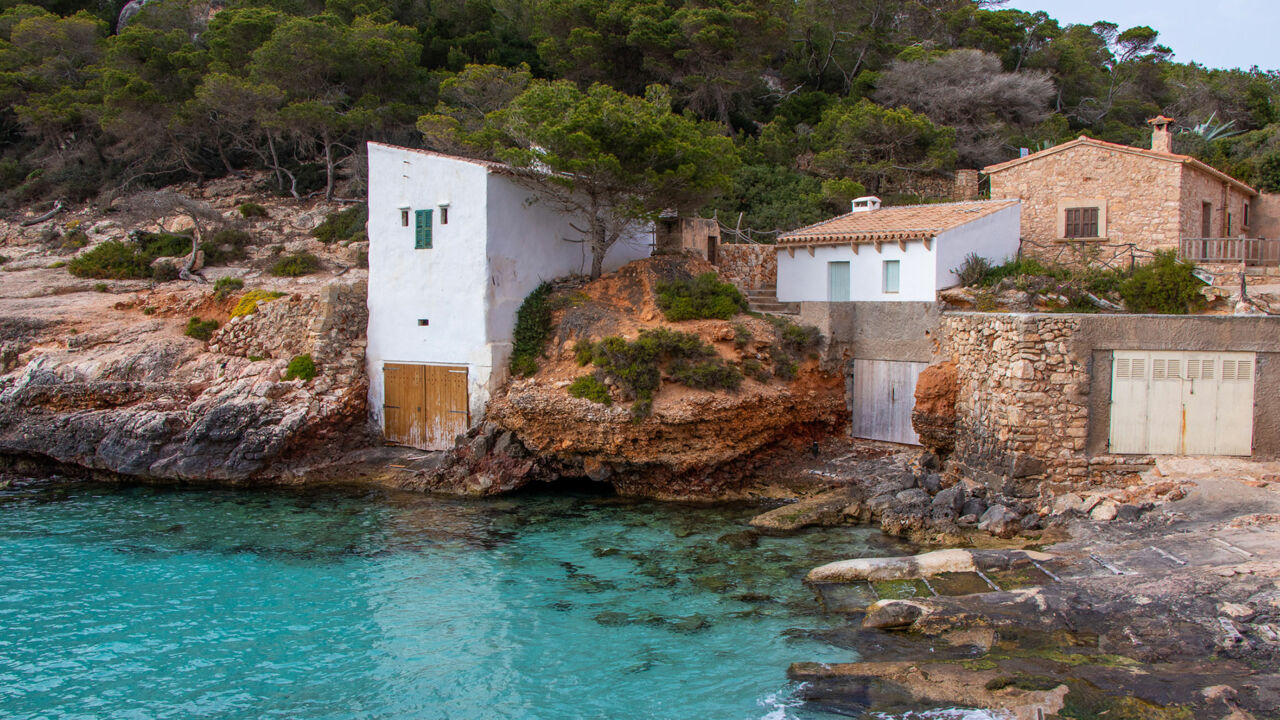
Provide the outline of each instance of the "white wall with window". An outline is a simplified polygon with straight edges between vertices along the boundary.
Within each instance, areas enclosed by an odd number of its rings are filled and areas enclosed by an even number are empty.
[[[935,301],[938,290],[954,286],[958,282],[955,273],[969,253],[975,253],[996,264],[1016,255],[1019,243],[1020,206],[1015,204],[942,233],[927,243],[915,239],[906,243],[882,242],[877,250],[874,243],[858,243],[856,252],[850,243],[809,247],[780,247],[777,252],[778,262],[777,297],[782,302],[822,301],[831,302],[856,301]]]

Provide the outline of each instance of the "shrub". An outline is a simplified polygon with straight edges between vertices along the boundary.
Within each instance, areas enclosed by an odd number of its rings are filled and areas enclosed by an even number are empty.
[[[1194,268],[1192,264],[1178,259],[1174,251],[1158,251],[1152,263],[1138,267],[1127,279],[1119,283],[1119,293],[1123,299],[1126,307],[1130,312],[1170,314],[1183,314],[1202,308],[1206,301],[1199,291],[1204,285],[1192,272]]]
[[[256,312],[260,303],[269,301],[275,299],[284,295],[284,293],[273,291],[257,290],[253,290],[242,296],[230,314],[232,318],[237,317],[251,315]]]
[[[1006,278],[1016,278],[1026,276],[1037,276],[1065,280],[1069,278],[1070,272],[1067,268],[1060,266],[1047,266],[1034,258],[1023,257],[1007,260],[1000,265],[989,268],[978,285],[989,287],[994,285]]]
[[[239,228],[223,228],[214,233],[211,237],[200,244],[200,249],[204,252],[206,265],[220,265],[232,261],[243,260],[247,255],[246,247],[253,241],[251,234]]]
[[[578,378],[569,386],[568,391],[571,396],[577,398],[583,398],[606,405],[612,405],[612,400],[607,386],[593,375],[586,375]]]
[[[98,282],[93,287],[96,292],[103,293],[109,292],[110,289],[107,283]]]
[[[530,376],[538,370],[537,358],[541,355],[552,330],[551,309],[548,302],[552,289],[551,283],[543,282],[525,298],[517,312],[513,347],[510,363],[510,372],[516,376]]]
[[[184,332],[185,335],[201,341],[207,341],[211,338],[214,331],[219,327],[219,323],[215,320],[202,321],[199,317],[193,316],[189,320]]]
[[[798,357],[815,349],[820,345],[822,338],[820,330],[814,326],[802,326],[787,321],[780,325],[779,339],[784,349]]]
[[[181,276],[179,267],[172,262],[165,261],[153,264],[151,276],[152,280],[158,283],[168,282],[178,280]]]
[[[156,233],[143,232],[135,234],[135,242],[148,257],[152,259],[160,257],[181,257],[190,254],[192,238],[189,234],[179,234],[163,232]]]
[[[747,309],[747,304],[741,293],[733,284],[721,282],[715,272],[707,272],[692,280],[679,280],[667,283],[660,283],[657,288],[658,294],[657,302],[667,320],[674,322],[693,319],[713,318],[726,320]]]
[[[107,241],[90,250],[71,259],[66,265],[70,273],[77,277],[103,279],[144,279],[151,276],[150,264],[153,258],[137,246],[118,241]]]
[[[233,277],[224,277],[218,279],[214,285],[213,293],[215,298],[221,300],[229,296],[234,292],[241,290],[244,286],[244,282],[242,279]]]
[[[8,256],[0,255],[0,264],[2,264],[7,263],[10,259]]]
[[[751,377],[762,383],[766,383],[771,379],[772,375],[762,362],[754,358],[747,358],[742,361],[742,371],[744,375]]]
[[[951,271],[956,274],[959,284],[963,287],[972,287],[978,285],[990,273],[992,266],[987,259],[971,252],[967,255],[959,268],[955,268]]]
[[[313,254],[305,251],[301,251],[282,257],[274,263],[270,269],[271,274],[278,277],[297,277],[317,272],[321,266],[320,259]]]
[[[264,218],[269,217],[269,213],[263,205],[251,202],[244,202],[237,207],[242,217],[250,219],[259,218]]]
[[[754,337],[750,329],[744,325],[736,322],[732,327],[734,332],[734,345],[739,350],[744,350]]]
[[[284,380],[288,381],[298,379],[308,382],[314,378],[317,374],[317,370],[311,355],[309,354],[302,354],[291,359],[286,369]]]
[[[59,251],[65,253],[71,253],[86,247],[89,243],[89,239],[85,232],[79,230],[75,230],[62,237],[58,247]]]
[[[348,240],[365,240],[366,226],[368,216],[367,205],[362,203],[328,215],[324,221],[311,232],[312,236],[327,244]]]
[[[605,375],[614,379],[635,402],[631,414],[638,419],[648,415],[654,395],[660,387],[663,366],[670,367],[672,380],[693,387],[708,389],[737,389],[743,377],[736,369],[725,365],[713,347],[705,343],[696,335],[659,328],[641,332],[636,340],[629,341],[617,336],[607,337],[590,345],[590,359]],[[587,351],[582,349],[579,359],[586,357]]]

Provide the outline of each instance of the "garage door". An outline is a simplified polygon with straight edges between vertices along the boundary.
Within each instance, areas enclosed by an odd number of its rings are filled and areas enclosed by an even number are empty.
[[[452,447],[456,436],[469,428],[467,367],[453,366],[386,363],[383,370],[384,388],[384,432],[386,439],[392,442],[428,450],[443,450]]]
[[[1255,357],[1254,353],[1218,353],[1117,351],[1113,354],[1110,426],[1110,447],[1112,452],[1126,454],[1197,455],[1225,455],[1248,456],[1252,454],[1252,436]]]
[[[911,414],[914,407],[914,395],[917,379],[928,363],[875,360],[854,360],[853,377],[852,436],[905,444],[918,445],[919,439],[911,425]]]

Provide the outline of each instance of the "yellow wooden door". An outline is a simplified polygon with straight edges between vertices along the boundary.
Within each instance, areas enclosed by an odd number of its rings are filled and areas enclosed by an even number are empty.
[[[467,371],[466,367],[389,363],[384,364],[384,433],[388,441],[428,450],[444,450],[452,447],[455,437],[466,431],[469,425]]]

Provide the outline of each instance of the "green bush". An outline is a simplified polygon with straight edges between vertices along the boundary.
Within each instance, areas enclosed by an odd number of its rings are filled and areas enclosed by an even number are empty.
[[[214,283],[213,293],[215,298],[219,300],[225,299],[233,293],[243,289],[244,283],[243,279],[232,277],[224,277],[219,279]]]
[[[284,380],[288,381],[298,379],[308,382],[314,378],[317,374],[317,370],[311,355],[309,354],[302,354],[291,359],[286,369]]]
[[[328,215],[324,221],[311,232],[312,236],[327,244],[349,240],[364,240],[366,236],[366,225],[368,217],[367,205],[362,203]]]
[[[171,262],[167,261],[153,264],[151,278],[154,282],[161,283],[177,280],[181,277],[180,271],[178,266]]]
[[[636,341],[629,341],[613,335],[594,343],[581,342],[577,352],[580,363],[587,356],[606,376],[615,380],[635,403],[632,408],[632,417],[641,418],[648,415],[654,395],[660,387],[663,367],[668,367],[673,381],[693,387],[705,389],[736,389],[741,385],[742,375],[736,368],[725,365],[713,348],[695,335],[662,328],[641,331]]]
[[[269,213],[263,205],[251,202],[244,202],[237,207],[242,217],[249,219],[269,217]]]
[[[607,386],[593,375],[586,375],[578,378],[569,386],[568,391],[571,396],[577,398],[584,398],[597,403],[612,405],[612,400]]]
[[[537,358],[543,353],[544,346],[552,331],[551,309],[548,300],[553,288],[550,283],[543,282],[525,298],[517,312],[513,347],[510,363],[510,370],[513,376],[530,376],[538,370]]]
[[[743,374],[753,378],[762,383],[767,383],[771,379],[772,375],[765,365],[755,358],[744,358],[741,364]]]
[[[1059,266],[1047,266],[1034,258],[1023,257],[1007,260],[1002,264],[990,268],[977,285],[989,287],[994,285],[1006,278],[1028,276],[1048,277],[1064,281],[1070,277],[1070,272],[1067,268]]]
[[[2,264],[7,263],[10,259],[8,256],[0,255],[0,264]]]
[[[152,259],[160,257],[181,257],[190,254],[192,238],[189,234],[179,234],[163,232],[156,233],[142,232],[136,235],[135,241],[144,253]]]
[[[215,320],[202,321],[199,317],[192,316],[189,320],[184,332],[185,335],[201,341],[207,341],[211,338],[214,331],[219,327],[219,323]]]
[[[241,229],[235,228],[223,228],[214,233],[211,237],[200,244],[200,249],[204,252],[206,265],[221,265],[229,262],[241,260],[247,257],[247,247],[252,241],[251,234]]]
[[[150,263],[155,258],[149,255],[138,246],[118,241],[107,241],[90,250],[71,259],[66,265],[70,273],[77,277],[101,279],[143,279],[151,277]]]
[[[1205,285],[1192,274],[1195,265],[1178,259],[1174,251],[1158,251],[1152,263],[1140,266],[1126,279],[1119,283],[1119,293],[1129,311],[1139,313],[1184,314],[1203,308],[1206,301],[1199,291]]]
[[[822,338],[820,330],[814,326],[803,326],[788,322],[779,325],[780,330],[779,339],[784,349],[798,357],[814,350],[820,345]]]
[[[230,317],[236,317],[250,315],[254,314],[257,310],[260,303],[269,301],[284,295],[284,293],[274,291],[254,290],[243,295],[230,313]]]
[[[94,289],[96,292],[103,293],[109,292],[110,288],[107,283],[99,282],[94,285]]]
[[[740,351],[746,348],[754,337],[750,329],[744,325],[736,322],[732,327],[734,334],[734,345]]]
[[[959,268],[951,269],[956,275],[960,286],[965,287],[977,286],[991,272],[992,268],[989,260],[972,252],[967,255]]]
[[[680,280],[659,284],[657,302],[667,320],[674,322],[694,319],[713,318],[726,320],[747,309],[747,304],[741,293],[733,284],[721,282],[715,272],[707,272],[692,280]]]
[[[79,230],[75,230],[62,237],[58,245],[58,251],[65,253],[71,253],[86,247],[89,243],[89,239],[86,233]]]
[[[278,277],[297,277],[307,275],[318,271],[321,266],[320,258],[309,252],[299,251],[282,257],[274,263],[270,269],[271,274]]]

